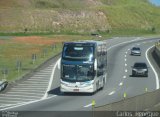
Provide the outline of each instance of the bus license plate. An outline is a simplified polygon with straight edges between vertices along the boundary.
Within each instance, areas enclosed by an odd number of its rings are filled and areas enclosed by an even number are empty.
[[[72,91],[79,92],[79,89],[75,89]]]

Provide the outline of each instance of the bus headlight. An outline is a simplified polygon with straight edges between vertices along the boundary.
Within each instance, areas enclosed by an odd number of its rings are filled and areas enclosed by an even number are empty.
[[[61,80],[61,84],[67,86],[68,86],[68,83],[65,82]]]
[[[84,85],[87,86],[95,84],[94,83],[93,79],[92,81],[88,81],[84,82]]]

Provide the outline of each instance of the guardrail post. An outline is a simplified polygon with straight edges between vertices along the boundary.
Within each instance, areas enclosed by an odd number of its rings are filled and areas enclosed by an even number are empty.
[[[37,58],[36,54],[32,54],[32,63],[34,64]]]

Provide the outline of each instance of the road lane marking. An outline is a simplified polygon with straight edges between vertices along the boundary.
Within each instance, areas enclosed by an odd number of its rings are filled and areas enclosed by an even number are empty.
[[[126,74],[128,71],[126,68],[125,70]]]
[[[11,91],[14,92],[24,92],[22,93],[29,92],[35,92],[40,93],[44,93],[46,92],[41,90],[35,89],[37,90],[33,89],[16,89],[16,91]],[[8,93],[10,93],[9,91]]]
[[[48,87],[45,94],[42,98],[43,99],[47,98],[48,94],[48,91],[50,91],[53,81],[53,77],[55,73],[56,68],[61,59],[59,58],[53,68],[52,72],[49,83]]]
[[[159,80],[158,75],[156,71],[150,61],[148,57],[148,53],[150,49],[154,47],[154,45],[149,48],[147,50],[145,54],[146,56],[146,58],[153,71],[155,75],[156,81],[156,89],[159,89]]]
[[[128,55],[125,55],[125,59],[127,56]]]
[[[126,61],[127,61],[126,57],[125,60]]]
[[[15,92],[10,92],[6,94],[19,94],[26,95],[24,94],[30,95],[34,95],[41,96],[43,95],[39,92],[40,93],[33,93],[29,92],[31,93],[27,92],[17,91],[18,92],[13,91]]]
[[[126,66],[127,66],[126,62],[125,65]]]
[[[123,85],[123,82],[122,82],[118,85],[121,86]]]
[[[39,86],[41,85],[35,86],[30,86],[26,85],[25,88],[29,88],[27,87],[32,88],[46,88],[46,86]],[[18,85],[13,88],[17,88],[18,87],[19,88],[23,87],[21,88],[25,87],[22,85]]]
[[[30,81],[34,82],[38,81],[42,82],[46,82],[47,81],[48,83],[48,79],[27,79],[27,81],[28,81],[32,82]]]
[[[31,97],[39,99],[41,98],[39,96],[35,96],[25,95],[21,95],[9,94],[3,94],[0,96],[10,97],[10,98],[19,97],[27,97],[27,98]],[[0,97],[0,98],[1,98],[2,97]]]
[[[127,50],[130,51],[130,48]]]
[[[89,104],[83,107],[85,107],[86,108],[92,106],[92,103]]]
[[[32,84],[39,83],[44,83],[44,84],[48,83],[48,80],[27,80],[22,83],[32,83],[30,84],[34,83]]]
[[[130,41],[124,41],[126,42],[119,43],[108,48],[107,51],[108,51],[113,48],[120,45],[132,42],[136,41],[145,40],[140,38],[140,37],[137,38]]]
[[[27,90],[32,90],[34,89],[31,87],[19,87],[21,88],[17,87],[13,87],[12,89],[16,89],[15,90],[19,89],[24,90],[22,89]],[[36,88],[38,87],[33,88],[36,90],[41,90],[41,91],[43,90],[46,91],[42,88],[40,87]]]
[[[108,95],[112,95],[116,92],[114,91],[113,91],[108,94]]]
[[[30,104],[38,102],[49,99],[56,97],[57,97],[57,95],[53,95],[53,96],[45,98],[46,99],[41,99],[28,102],[20,103],[17,105],[11,107],[7,107],[2,109],[0,109],[1,111],[5,110],[19,107]]]
[[[124,80],[126,77],[127,76],[123,76]]]

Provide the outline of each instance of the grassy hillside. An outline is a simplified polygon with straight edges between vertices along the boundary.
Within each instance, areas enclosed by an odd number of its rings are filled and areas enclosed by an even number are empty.
[[[151,4],[146,0],[0,0],[0,32],[24,32],[31,33],[35,32],[42,33],[50,32],[59,33],[86,33],[95,32],[119,34],[155,33],[160,33],[160,8],[156,7]]]

